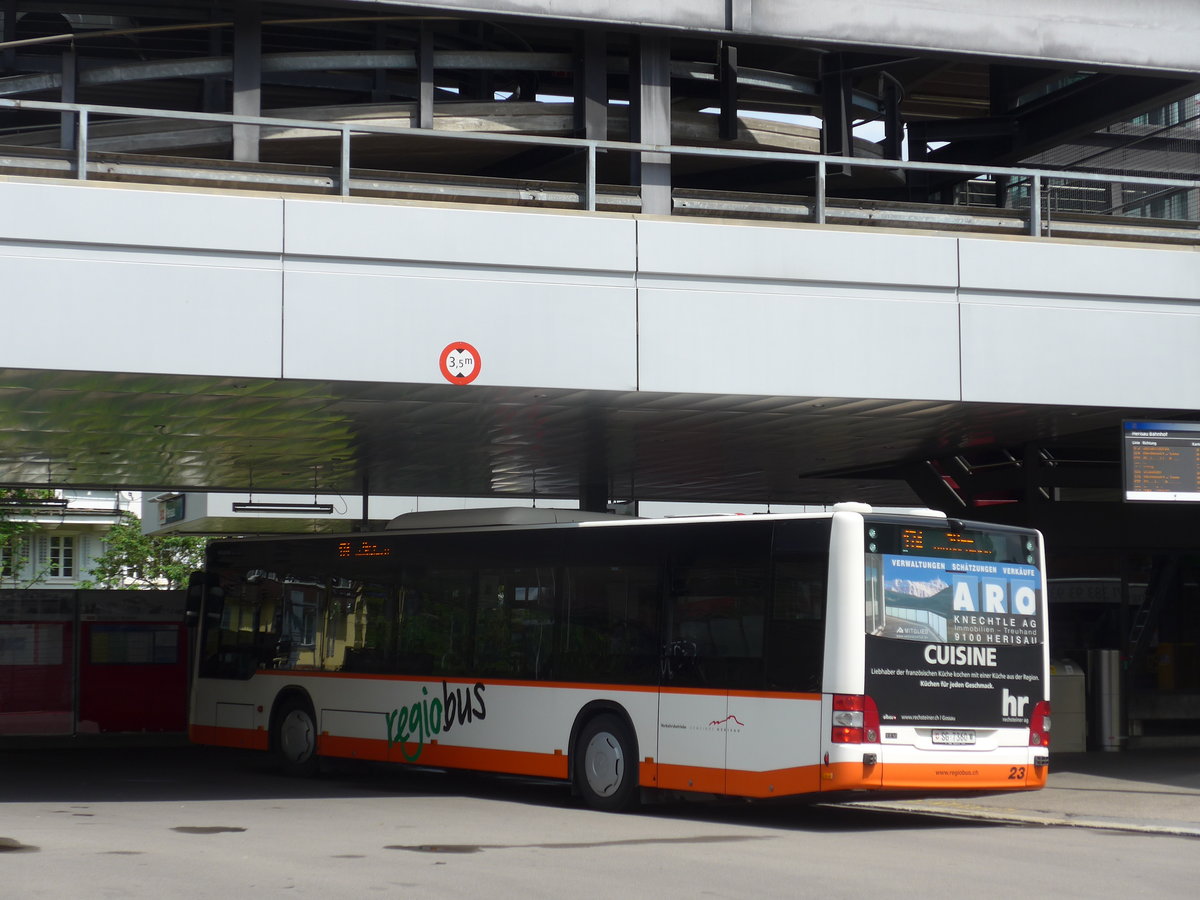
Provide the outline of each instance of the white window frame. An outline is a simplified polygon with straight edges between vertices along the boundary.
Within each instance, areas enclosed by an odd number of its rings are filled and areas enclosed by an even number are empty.
[[[42,537],[42,552],[39,556],[39,563],[47,581],[58,582],[72,582],[78,579],[78,558],[80,547],[79,535],[74,534],[49,534]],[[68,564],[63,564],[64,558]]]

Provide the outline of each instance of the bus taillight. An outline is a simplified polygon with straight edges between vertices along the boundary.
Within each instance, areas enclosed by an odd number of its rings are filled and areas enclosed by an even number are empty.
[[[876,705],[870,696],[835,694],[833,698],[833,712],[831,737],[832,743],[879,743],[879,717]]]
[[[1050,747],[1051,716],[1050,711],[1050,703],[1046,701],[1040,701],[1034,706],[1030,719],[1030,735],[1029,742],[1030,746]]]

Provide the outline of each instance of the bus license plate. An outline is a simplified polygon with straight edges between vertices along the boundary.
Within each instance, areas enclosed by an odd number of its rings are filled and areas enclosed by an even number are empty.
[[[975,732],[967,730],[951,730],[935,729],[932,733],[932,741],[934,744],[951,745],[973,745],[975,742]]]

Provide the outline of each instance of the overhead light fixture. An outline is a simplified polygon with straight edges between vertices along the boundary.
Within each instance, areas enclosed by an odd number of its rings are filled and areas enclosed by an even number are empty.
[[[232,511],[238,512],[283,513],[314,514],[324,515],[331,514],[334,508],[332,504],[316,503],[297,503],[275,502],[249,501],[250,502],[232,502]]]
[[[9,508],[62,510],[67,508],[69,501],[65,498],[0,498],[0,507]]]

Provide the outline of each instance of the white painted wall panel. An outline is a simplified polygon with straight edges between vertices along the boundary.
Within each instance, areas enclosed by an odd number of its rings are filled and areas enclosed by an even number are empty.
[[[982,239],[964,238],[960,240],[961,285],[964,290],[1057,294],[1065,296],[1163,298],[1200,302],[1200,253],[1190,247],[1150,247],[1119,243],[1065,242],[1024,238],[1004,239]]]
[[[280,255],[282,247],[282,202],[277,198],[182,192],[94,185],[27,183],[0,180],[0,240],[182,249],[190,251]]]
[[[639,371],[642,390],[813,396],[894,397],[953,400],[958,398],[957,311],[953,290],[957,282],[956,240],[933,236],[796,227],[647,220],[639,222]]]
[[[0,244],[0,321],[4,322],[3,363],[6,367],[216,375],[246,377],[278,377],[280,369],[280,272],[270,268],[188,264],[187,257],[127,253],[104,260],[104,254],[57,254]]]
[[[1200,304],[1143,303],[1100,299],[1066,301],[1038,296],[964,295],[962,312],[963,400],[976,401],[1159,407],[1200,408]]]
[[[470,277],[463,271],[457,277],[414,275],[401,266],[363,266],[355,273],[344,267],[322,271],[318,263],[308,266],[292,265],[286,275],[284,377],[427,383],[443,383],[438,361],[443,349],[452,342],[468,342],[478,351],[483,365],[474,385],[541,385],[585,389],[630,390],[636,388],[636,308],[632,276],[620,287],[610,279],[528,277]]]
[[[286,252],[291,256],[330,257],[426,262],[450,265],[487,266],[521,269],[543,269],[632,272],[635,256],[635,224],[630,217],[549,213],[357,202],[287,200],[286,205]]]
[[[1006,402],[1183,407],[1200,407],[1200,265],[1200,254],[1192,249],[1021,239],[961,240],[963,399]]]
[[[952,288],[957,282],[956,239],[945,237],[872,231],[808,227],[653,220],[638,222],[638,264],[640,274],[702,276],[725,279],[782,280],[837,284],[857,283]]]
[[[643,390],[778,395],[934,399],[958,400],[958,309],[948,291],[929,291],[925,300],[916,292],[787,289],[766,293],[751,282],[713,287],[699,283],[687,286],[643,288],[639,291],[640,385]]]

